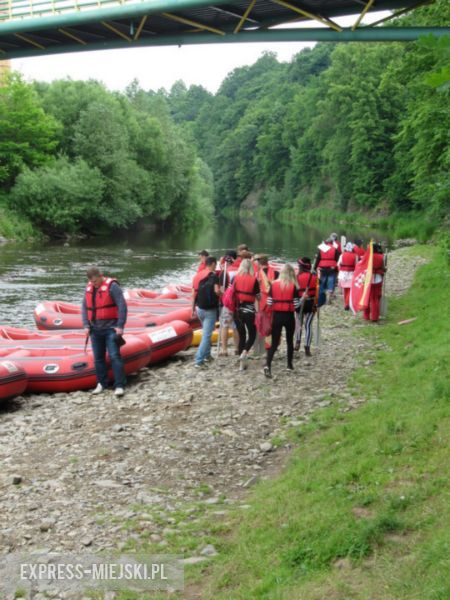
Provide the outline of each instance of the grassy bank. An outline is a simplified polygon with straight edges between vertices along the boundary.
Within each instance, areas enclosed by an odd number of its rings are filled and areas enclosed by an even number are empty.
[[[336,229],[337,224],[346,226],[369,227],[388,232],[393,239],[414,238],[422,242],[427,242],[442,223],[422,213],[397,213],[386,216],[381,216],[373,213],[347,212],[341,212],[325,207],[318,207],[309,210],[299,211],[295,209],[282,209],[276,213],[277,220],[282,223],[290,223],[301,222],[313,225],[320,223],[334,223]]]
[[[353,395],[368,400],[360,409],[345,413],[337,405],[316,414],[311,424],[291,433],[301,441],[288,467],[278,479],[259,485],[248,502],[252,507],[231,528],[236,532],[220,542],[220,556],[207,576],[208,586],[203,598],[274,598],[311,600],[329,598],[444,600],[450,596],[448,573],[450,506],[448,480],[449,403],[448,266],[441,250],[420,247],[410,251],[430,254],[433,262],[420,270],[413,287],[405,297],[391,302],[389,322],[381,328],[368,327],[364,334],[389,345],[390,350],[374,352],[374,363],[354,374]],[[416,321],[400,326],[396,322],[414,317]]]

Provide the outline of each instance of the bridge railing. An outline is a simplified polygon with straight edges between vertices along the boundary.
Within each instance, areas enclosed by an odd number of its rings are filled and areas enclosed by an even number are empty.
[[[139,4],[141,0],[0,0],[0,22],[10,20],[34,17],[49,16],[53,14],[60,14],[68,12],[72,12],[126,4]]]

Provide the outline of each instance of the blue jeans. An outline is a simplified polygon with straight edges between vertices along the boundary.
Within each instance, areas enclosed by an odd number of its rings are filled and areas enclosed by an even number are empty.
[[[320,283],[318,303],[319,307],[325,304],[326,300],[326,292],[334,292],[335,287],[336,283],[336,271],[331,273],[322,273],[320,279]]]
[[[114,388],[123,388],[126,383],[124,368],[122,359],[120,354],[120,350],[115,338],[116,332],[114,328],[98,329],[93,328],[91,331],[91,342],[94,356],[97,381],[104,388],[108,388],[108,369],[106,363],[106,350],[108,353],[111,364],[114,377]]]
[[[196,364],[202,364],[205,360],[211,356],[211,336],[214,329],[217,318],[217,308],[209,309],[202,309],[197,306],[197,314],[202,325],[203,332],[202,333],[202,339],[196,354],[195,359]]]

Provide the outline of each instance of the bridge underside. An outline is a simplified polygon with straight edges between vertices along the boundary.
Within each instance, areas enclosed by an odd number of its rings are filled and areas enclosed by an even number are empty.
[[[71,0],[0,0],[0,60],[4,59],[113,48],[218,43],[288,41],[403,41],[412,40],[424,34],[450,35],[450,28],[386,27],[385,22],[416,7],[430,2],[413,0],[272,0],[198,0]],[[394,11],[391,15],[369,26],[359,24],[368,11]],[[336,17],[358,14],[352,27],[344,29],[335,22]]]

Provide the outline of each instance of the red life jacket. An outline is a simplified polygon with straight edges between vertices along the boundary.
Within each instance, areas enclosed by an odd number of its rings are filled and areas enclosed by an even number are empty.
[[[247,302],[255,302],[256,296],[254,290],[256,279],[255,275],[245,274],[240,274],[235,276],[234,281],[235,291],[237,298],[240,303]]]
[[[290,283],[286,285],[282,286],[280,280],[277,280],[272,283],[271,289],[272,305],[272,309],[277,312],[294,312],[295,309],[293,300],[295,292],[297,291],[294,284]]]
[[[360,258],[364,257],[365,251],[362,247],[360,247],[355,244],[354,244],[353,248],[353,252]]]
[[[326,251],[320,250],[320,255],[319,268],[332,268],[337,269],[336,252],[336,248],[331,245]]]
[[[384,254],[374,253],[373,256],[373,274],[378,274],[382,275],[385,273],[384,262]]]
[[[112,320],[118,318],[118,308],[113,299],[110,293],[110,288],[112,283],[117,283],[117,280],[112,278],[105,278],[100,286],[97,288],[95,296],[95,307],[93,301],[94,295],[94,286],[90,281],[87,285],[85,295],[88,320],[90,321],[97,320]]]
[[[308,272],[302,272],[297,276],[297,280],[299,284],[299,296],[302,296],[308,286],[308,297],[314,298],[316,293],[317,280],[317,276]]]
[[[345,251],[342,255],[341,262],[339,266],[339,271],[344,271],[351,272],[355,270],[355,266],[357,261],[357,255],[353,252]]]

